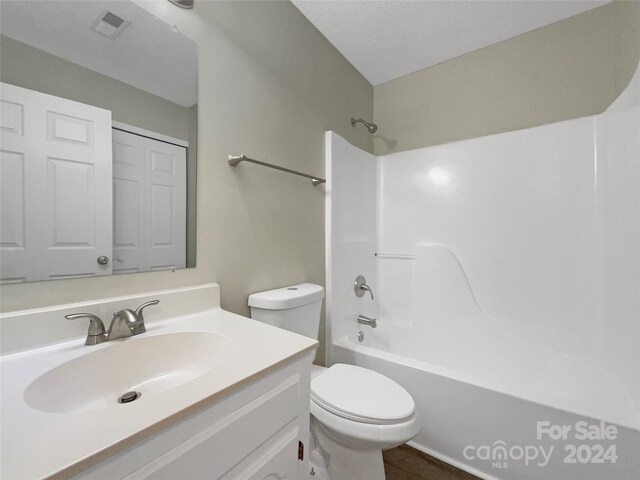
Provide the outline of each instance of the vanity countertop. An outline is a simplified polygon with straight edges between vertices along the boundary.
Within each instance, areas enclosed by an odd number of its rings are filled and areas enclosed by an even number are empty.
[[[67,476],[90,466],[149,434],[158,430],[217,399],[287,360],[317,348],[315,340],[272,327],[215,307],[184,315],[147,323],[147,333],[94,346],[85,346],[82,338],[7,354],[0,359],[1,386],[1,450],[2,464],[0,477],[8,479],[36,479]],[[29,404],[25,393],[41,375],[87,354],[114,347],[123,342],[140,342],[151,337],[183,332],[213,333],[227,338],[227,353],[217,365],[183,384],[183,388],[172,388],[142,397],[131,404],[118,404],[114,398],[113,406],[89,405],[82,409],[63,412],[46,412]],[[106,381],[118,371],[98,371],[95,375],[103,375]],[[67,322],[56,313],[52,315],[51,321]],[[154,316],[151,309],[146,316]],[[125,367],[115,364],[114,369]]]

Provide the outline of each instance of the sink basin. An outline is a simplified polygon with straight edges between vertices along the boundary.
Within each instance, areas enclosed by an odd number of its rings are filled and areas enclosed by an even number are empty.
[[[128,408],[129,403],[119,404],[118,399],[125,393],[133,391],[143,394],[132,403],[138,404],[152,396],[183,385],[207,373],[223,362],[232,350],[233,342],[226,336],[209,332],[180,332],[136,337],[107,343],[92,352],[87,346],[87,353],[48,371],[33,381],[25,391],[24,398],[29,407],[45,412],[62,413],[92,411],[110,408]]]

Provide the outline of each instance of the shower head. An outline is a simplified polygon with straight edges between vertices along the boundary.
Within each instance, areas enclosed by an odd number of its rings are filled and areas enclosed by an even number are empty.
[[[359,119],[351,118],[351,124],[353,127],[357,123],[362,123],[367,129],[369,133],[373,134],[377,131],[377,127],[378,128],[376,124],[371,122],[368,122],[362,119]]]

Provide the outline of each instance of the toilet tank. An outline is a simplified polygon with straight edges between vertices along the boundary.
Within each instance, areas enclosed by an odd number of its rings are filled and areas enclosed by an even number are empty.
[[[322,300],[324,296],[324,290],[322,286],[306,283],[250,294],[248,301],[251,311],[251,318],[289,331],[315,339],[318,338]]]

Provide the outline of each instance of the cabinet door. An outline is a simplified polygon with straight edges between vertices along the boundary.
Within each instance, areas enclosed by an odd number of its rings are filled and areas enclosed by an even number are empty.
[[[226,480],[255,478],[248,471],[254,470],[259,471],[256,467],[272,465],[275,473],[286,472],[291,480],[296,477],[289,473],[297,470],[297,443],[300,437],[298,413],[300,378],[296,376],[257,398],[206,428],[195,434],[190,438],[127,476],[125,480],[166,480],[187,479],[210,480],[222,479]],[[272,458],[277,464],[270,463]]]
[[[253,480],[297,480],[297,462],[296,462],[298,446],[298,431],[293,431],[276,443],[269,453],[257,461],[256,464],[240,475],[235,478],[238,480],[244,479]]]
[[[1,181],[0,228],[2,261],[0,276],[2,283],[12,283],[84,276],[111,274],[111,262],[104,266],[97,263],[98,256],[112,257],[112,190],[111,111],[3,83],[0,86],[0,98],[2,107],[1,128],[0,174]]]

